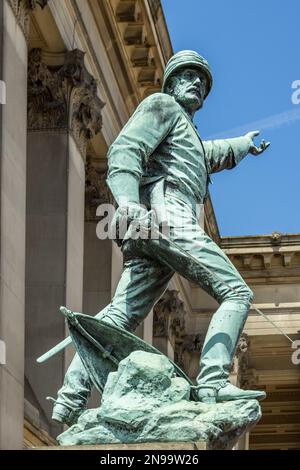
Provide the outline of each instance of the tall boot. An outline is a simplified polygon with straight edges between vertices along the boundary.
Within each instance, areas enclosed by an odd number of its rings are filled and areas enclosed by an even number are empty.
[[[248,316],[249,304],[238,300],[229,300],[223,302],[213,316],[208,329],[204,344],[200,361],[200,372],[197,378],[198,397],[200,401],[210,403],[242,399],[262,399],[266,397],[266,392],[240,389],[229,382],[229,378],[231,367],[238,342]]]

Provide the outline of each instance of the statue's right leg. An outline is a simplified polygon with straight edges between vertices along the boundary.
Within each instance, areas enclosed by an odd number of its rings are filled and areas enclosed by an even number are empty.
[[[129,331],[134,331],[147,315],[166,289],[169,281],[173,275],[173,271],[168,267],[161,264],[152,259],[140,258],[128,259],[124,264],[124,268],[112,302],[96,316],[106,322],[123,328]],[[58,392],[58,397],[54,406],[52,418],[62,423],[70,425],[75,423],[82,412],[86,407],[87,402],[90,395],[92,386],[87,373],[77,353],[76,354],[65,376],[63,387]]]
[[[53,409],[52,419],[63,424],[71,425],[75,423],[82,412],[85,408],[93,387],[85,368],[77,352],[76,353],[65,375],[62,388],[58,392],[58,396]],[[95,316],[101,319],[110,306],[109,304]]]

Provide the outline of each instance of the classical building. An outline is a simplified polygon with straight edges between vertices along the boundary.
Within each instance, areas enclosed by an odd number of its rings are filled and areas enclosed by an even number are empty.
[[[0,116],[1,180],[1,244],[0,339],[6,350],[6,363],[0,365],[0,449],[10,449],[55,444],[54,438],[62,429],[50,420],[52,405],[46,396],[55,396],[73,354],[71,348],[40,366],[35,359],[66,336],[64,321],[57,308],[62,305],[94,315],[110,301],[122,269],[120,250],[110,240],[100,240],[95,233],[99,217],[96,213],[99,204],[112,200],[105,183],[107,150],[140,101],[149,94],[160,90],[164,66],[173,52],[160,0],[2,0],[0,4],[0,61],[1,99]],[[289,341],[261,316],[252,311],[239,345],[232,371],[232,380],[242,386],[265,389],[269,396],[263,404],[263,419],[240,444],[239,448],[262,449],[300,449],[300,366],[292,362],[293,350]],[[273,322],[294,339],[300,338],[300,235],[275,234],[251,237],[221,237],[210,198],[205,206],[205,227],[209,234],[226,252],[254,291],[256,304]],[[200,289],[178,276],[174,276],[167,291],[136,333],[179,363],[192,379],[196,377],[203,338],[216,303]],[[91,401],[94,405],[100,397],[95,396]]]

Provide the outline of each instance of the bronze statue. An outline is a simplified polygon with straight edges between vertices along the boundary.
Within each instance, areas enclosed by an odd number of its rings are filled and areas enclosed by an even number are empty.
[[[194,282],[217,300],[220,305],[211,320],[204,344],[200,361],[200,372],[197,378],[197,396],[199,401],[211,403],[241,399],[264,398],[265,392],[240,389],[229,383],[230,369],[237,344],[246,321],[253,294],[231,262],[199,225],[197,219],[197,206],[206,200],[211,173],[234,168],[247,154],[260,155],[270,144],[263,141],[257,148],[253,138],[260,133],[254,130],[243,136],[226,140],[202,141],[193,122],[194,115],[202,106],[211,89],[213,81],[210,66],[206,60],[194,51],[181,51],[170,58],[165,70],[162,92],[154,94],[143,100],[109,149],[107,182],[118,205],[114,223],[118,228],[123,224],[125,215],[133,224],[142,220],[144,227],[151,227],[154,212],[157,227],[168,226],[168,237],[162,234],[155,240],[145,238],[134,240],[131,236],[119,237],[117,241],[122,247],[124,259],[124,269],[112,302],[98,316],[101,320],[132,332],[144,319],[163,293],[175,271]],[[64,384],[58,395],[52,417],[61,423],[73,424],[85,407],[91,388],[91,381],[77,354],[66,375]]]

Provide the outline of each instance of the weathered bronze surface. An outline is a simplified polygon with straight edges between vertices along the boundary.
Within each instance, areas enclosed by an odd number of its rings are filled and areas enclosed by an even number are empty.
[[[218,414],[222,408],[221,402],[265,398],[265,392],[238,389],[229,382],[229,374],[236,347],[246,321],[253,294],[231,262],[199,225],[197,207],[205,201],[211,174],[226,169],[233,169],[247,154],[260,155],[270,144],[263,141],[257,148],[253,140],[260,132],[253,131],[236,138],[203,142],[193,122],[194,115],[202,106],[212,87],[212,75],[209,63],[194,51],[181,51],[173,56],[166,65],[162,93],[153,94],[141,103],[110,148],[108,155],[108,184],[118,206],[113,223],[118,244],[122,247],[124,259],[124,269],[113,300],[98,316],[101,320],[101,324],[106,323],[128,331],[133,331],[144,319],[165,290],[173,274],[177,272],[198,285],[219,302],[220,306],[213,316],[204,342],[200,363],[200,373],[197,379],[197,398],[203,405],[218,406]],[[95,366],[95,343],[92,349],[90,345],[96,340],[105,350],[100,355],[110,354],[106,344],[94,333],[79,346],[78,333],[84,318],[74,315],[73,336],[82,361],[76,356],[65,378],[64,385],[58,394],[53,417],[59,421],[70,424],[75,423],[85,407],[94,378],[90,368],[91,361]],[[254,420],[245,418],[245,407],[242,415],[235,415],[235,424],[243,416],[245,429],[259,417],[258,411]],[[124,218],[132,224],[123,236],[120,231]],[[137,239],[132,235],[138,223],[144,236]],[[159,236],[153,238],[150,234],[154,219]],[[153,432],[157,440],[164,439],[165,435]],[[126,433],[127,442],[132,442],[132,438]],[[166,225],[169,230],[166,236],[163,229]],[[102,373],[107,377],[108,369]],[[120,365],[117,374],[121,374]]]

